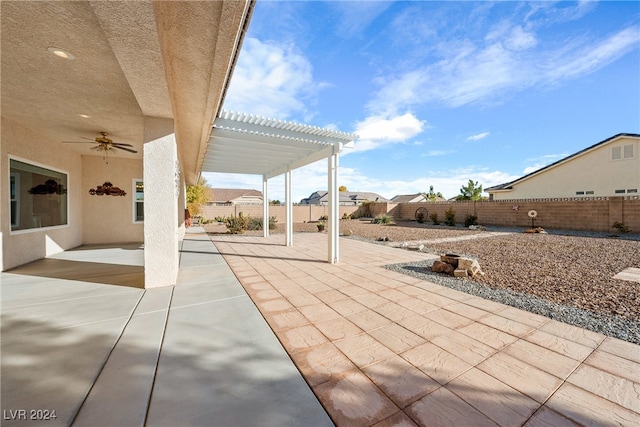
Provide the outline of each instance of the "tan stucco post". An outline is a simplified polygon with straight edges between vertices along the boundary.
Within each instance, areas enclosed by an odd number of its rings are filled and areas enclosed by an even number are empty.
[[[145,129],[145,142],[143,150],[144,184],[144,249],[145,271],[145,288],[149,288],[174,285],[176,281],[179,268],[179,231],[178,199],[180,195],[181,180],[175,134],[166,132],[168,123],[160,120],[145,123],[150,126]]]

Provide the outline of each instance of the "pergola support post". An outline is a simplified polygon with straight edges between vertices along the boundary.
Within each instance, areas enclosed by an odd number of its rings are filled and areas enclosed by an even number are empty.
[[[268,190],[267,179],[266,175],[263,175],[262,191],[263,195],[263,237],[269,237],[269,207]]]
[[[286,246],[293,246],[293,219],[292,210],[291,187],[291,171],[289,167],[285,174],[285,203],[286,207],[285,222]]]
[[[339,209],[338,186],[338,177],[339,155],[336,151],[334,146],[332,153],[328,158],[328,206],[329,208],[327,229],[328,233],[328,262],[332,264],[339,262],[339,220],[338,213]]]

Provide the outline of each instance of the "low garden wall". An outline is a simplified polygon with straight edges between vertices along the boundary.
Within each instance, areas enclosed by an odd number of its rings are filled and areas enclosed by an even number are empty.
[[[428,216],[436,212],[440,221],[444,223],[445,213],[449,208],[453,209],[457,223],[464,223],[466,215],[476,215],[478,224],[511,227],[529,227],[533,224],[528,214],[529,210],[534,210],[538,213],[533,225],[543,228],[609,232],[615,230],[612,226],[614,222],[621,222],[634,232],[640,232],[640,197],[582,198],[485,201],[436,202],[430,203],[410,203],[400,204],[389,209],[389,213],[397,219],[414,219],[416,210],[420,207],[426,208],[428,213],[425,223],[431,223]]]
[[[467,215],[476,215],[478,224],[508,227],[530,227],[532,222],[527,213],[532,209],[538,213],[533,225],[551,229],[558,229],[611,232],[616,230],[612,227],[614,222],[620,222],[636,233],[640,232],[640,196],[616,197],[508,200],[492,201],[469,201],[414,203],[373,203],[366,206],[339,206],[339,216],[354,214],[357,217],[388,213],[398,220],[414,220],[417,208],[424,207],[428,212],[425,223],[432,223],[428,216],[433,213],[437,214],[440,221],[444,224],[445,212],[450,208],[454,210],[456,223],[463,224]],[[262,205],[237,205],[235,206],[204,206],[201,214],[206,220],[240,214],[262,217]],[[317,221],[328,213],[328,206],[306,205],[293,205],[293,222],[306,222]],[[269,214],[276,217],[280,223],[285,221],[285,206],[270,206]]]

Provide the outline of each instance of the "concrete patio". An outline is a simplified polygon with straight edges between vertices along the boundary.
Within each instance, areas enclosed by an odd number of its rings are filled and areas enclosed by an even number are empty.
[[[341,263],[333,265],[326,263],[327,235],[320,233],[295,234],[293,247],[283,246],[284,236],[258,237],[222,235],[206,236],[201,228],[193,227],[182,244],[179,283],[172,287],[142,290],[143,249],[137,245],[82,247],[2,274],[2,425],[207,426],[318,426],[336,424],[341,426],[446,425],[556,426],[561,425],[640,425],[640,347],[387,270],[381,265],[425,259],[427,255],[341,238]],[[20,420],[21,410],[56,411],[56,419],[45,422]]]
[[[197,228],[182,241],[181,266],[177,286],[145,290],[140,288],[143,283],[143,249],[137,245],[83,247],[32,263],[2,274],[2,425],[93,426],[173,426],[332,425],[331,421],[274,335],[208,237]],[[48,417],[55,410],[55,420],[31,419]]]

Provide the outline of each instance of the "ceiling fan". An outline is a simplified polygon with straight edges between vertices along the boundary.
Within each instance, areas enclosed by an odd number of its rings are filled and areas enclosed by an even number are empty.
[[[92,140],[91,138],[81,137],[80,138],[86,139],[89,141],[63,141],[63,143],[93,143],[98,145],[89,148],[96,151],[101,151],[105,154],[111,151],[118,149],[133,153],[137,153],[137,151],[126,147],[134,147],[130,144],[120,143],[115,142],[111,139],[107,138],[107,132],[100,132],[101,136],[97,137]]]

